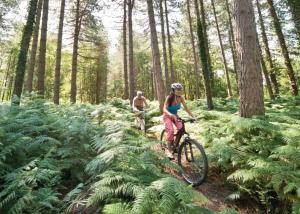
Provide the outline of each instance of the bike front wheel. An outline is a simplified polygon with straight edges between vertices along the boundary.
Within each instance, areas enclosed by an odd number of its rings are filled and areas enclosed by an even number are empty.
[[[194,186],[198,186],[204,182],[207,176],[208,172],[208,162],[207,157],[203,148],[201,144],[200,145],[197,141],[190,139],[185,139],[183,143],[180,145],[178,155],[178,165],[181,167],[182,171],[182,175],[185,180],[190,184]]]

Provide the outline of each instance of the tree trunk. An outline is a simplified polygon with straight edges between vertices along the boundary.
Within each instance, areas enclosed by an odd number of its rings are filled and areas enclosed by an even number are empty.
[[[203,0],[199,0],[201,12],[202,27],[203,35],[204,33],[205,48],[207,59],[209,72],[211,84],[211,89],[213,92],[214,86],[214,76],[212,68],[210,53],[209,47],[209,43],[207,31],[206,16]],[[198,7],[199,9],[199,6]]]
[[[272,88],[271,83],[268,72],[265,62],[263,58],[263,56],[261,48],[258,37],[258,33],[256,36],[257,38],[258,46],[259,56],[260,58],[262,71],[264,75],[267,87],[268,92],[271,99],[273,100],[275,98]]]
[[[46,52],[47,34],[47,30],[48,16],[49,0],[44,0],[43,5],[43,14],[42,18],[41,35],[40,41],[39,56],[38,76],[38,80],[37,85],[38,94],[44,97],[45,91],[45,79],[46,59]]]
[[[187,5],[188,19],[189,23],[190,37],[192,46],[194,61],[194,71],[196,86],[195,85],[196,98],[200,99],[200,86],[199,79],[200,81],[199,72],[198,61],[196,52],[195,43],[194,34],[192,24],[192,19],[190,9],[190,0],[187,0]]]
[[[131,104],[135,95],[135,80],[133,60],[133,33],[132,18],[132,14],[134,3],[135,0],[128,0],[128,27],[129,45],[129,79],[130,90],[129,92],[130,100]]]
[[[5,76],[4,78],[4,82],[2,84],[1,90],[0,94],[2,98],[2,103],[4,99],[4,98],[7,85],[8,78],[11,70],[12,64],[12,58],[13,56],[12,55],[14,54],[10,53],[7,65]]]
[[[213,104],[211,88],[211,81],[210,77],[208,61],[205,48],[206,48],[204,34],[202,28],[202,24],[200,19],[198,17],[197,22],[197,32],[199,49],[200,57],[201,61],[204,80],[205,90],[207,102],[208,109],[211,110],[214,108]]]
[[[258,12],[259,20],[262,36],[263,41],[267,58],[268,64],[269,62],[270,71],[270,75],[273,86],[274,86],[275,94],[277,97],[279,94],[279,86],[275,72],[274,73],[275,69],[273,62],[269,46],[269,44],[265,28],[263,16],[262,16],[260,4],[258,0],[256,0],[256,3]]]
[[[18,55],[18,59],[16,71],[16,76],[14,84],[14,89],[13,94],[17,96],[20,99],[14,100],[16,99],[12,99],[12,103],[17,104],[19,105],[22,92],[23,85],[25,72],[27,58],[28,50],[30,44],[30,40],[32,35],[37,7],[37,0],[30,0],[29,4],[27,20],[26,24],[24,27],[22,38],[20,46],[20,50]]]
[[[274,6],[273,1],[274,0],[267,0],[269,7],[269,11],[271,16],[273,20],[274,27],[279,41],[287,70],[287,73],[289,78],[290,86],[289,84],[290,90],[293,96],[297,96],[298,94],[298,90],[295,76],[293,68],[291,62],[289,54],[285,40],[282,30],[281,25]]]
[[[72,67],[71,86],[71,93],[70,102],[72,103],[76,103],[77,87],[77,70],[78,54],[78,50],[79,36],[81,24],[80,13],[80,0],[77,0],[76,3],[76,9],[75,22],[74,35],[73,46],[72,63]]]
[[[161,28],[162,40],[163,52],[163,56],[165,72],[165,79],[166,87],[170,86],[169,74],[168,67],[167,51],[166,46],[165,30],[164,21],[164,15],[163,4],[163,0],[159,0],[160,15],[161,23]],[[167,89],[166,92],[167,94]]]
[[[217,31],[220,45],[221,51],[223,62],[224,67],[225,71],[227,85],[227,89],[228,97],[232,97],[232,92],[230,80],[229,75],[228,67],[226,57],[225,55],[223,43],[220,31],[219,26],[218,20],[215,7],[215,3],[214,0],[211,0],[213,10],[216,26]]]
[[[176,81],[174,68],[173,61],[173,54],[171,38],[170,31],[169,22],[168,9],[167,4],[167,0],[164,0],[165,10],[166,21],[167,33],[168,44],[169,58],[170,68],[171,78],[171,82],[174,83]]]
[[[287,3],[289,7],[292,14],[292,18],[294,22],[296,30],[296,34],[297,32],[299,43],[300,41],[300,1],[298,0],[287,0]]]
[[[64,18],[65,4],[65,0],[61,0],[61,4],[60,17],[59,26],[58,37],[56,55],[56,66],[55,71],[54,90],[54,102],[55,104],[59,104],[60,92],[60,79],[61,61],[61,56],[62,42],[63,26]]]
[[[264,106],[263,81],[262,79],[260,63],[258,54],[259,52],[257,42],[255,21],[253,8],[251,0],[234,0],[234,9],[236,25],[237,46],[240,72],[239,78],[240,102],[240,116],[243,117],[249,118],[255,115],[264,115],[265,111]]]
[[[156,100],[156,91],[155,82],[153,69],[151,67],[150,73],[151,71],[150,77],[151,75],[151,87],[152,99],[155,100]]]
[[[227,13],[228,14],[229,30],[229,39],[231,51],[232,56],[233,60],[233,64],[234,68],[235,77],[237,85],[238,85],[238,78],[239,70],[237,64],[237,53],[235,37],[233,29],[232,18],[230,9],[228,0],[225,0],[225,4]]]
[[[163,109],[164,101],[165,97],[164,84],[162,78],[162,73],[161,66],[159,49],[157,36],[155,19],[154,14],[153,5],[153,1],[151,0],[147,0],[148,12],[149,22],[151,34],[151,46],[152,50],[153,66],[156,85],[159,104],[159,106],[162,113]]]
[[[128,99],[129,98],[129,94],[128,77],[128,71],[127,47],[127,0],[124,0],[124,6],[123,11],[124,9],[123,24],[123,61],[124,79],[124,99]]]
[[[39,34],[40,22],[43,0],[39,0],[38,3],[38,5],[36,17],[34,30],[32,42],[31,51],[28,69],[27,78],[25,89],[27,91],[30,93],[32,92],[32,88],[34,72],[35,69],[36,55],[38,43]]]
[[[12,90],[14,90],[13,86],[14,80],[14,76],[11,76],[10,79],[8,88],[8,92],[7,95],[6,100],[9,100],[10,96],[11,98],[11,94]],[[12,102],[15,104],[20,104],[17,102]]]

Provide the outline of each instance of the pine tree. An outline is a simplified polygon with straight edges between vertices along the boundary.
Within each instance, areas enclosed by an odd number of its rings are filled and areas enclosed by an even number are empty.
[[[17,104],[19,105],[22,92],[23,85],[25,73],[26,64],[29,45],[30,45],[30,41],[33,31],[34,27],[35,17],[37,9],[37,5],[38,1],[36,0],[30,0],[28,10],[28,14],[26,24],[23,31],[22,38],[20,45],[20,51],[19,51],[17,64],[16,71],[16,75],[14,83],[13,95],[17,95],[18,99],[12,99],[12,103]]]
[[[240,102],[240,116],[248,118],[254,115],[264,115],[264,105],[263,82],[261,72],[261,68],[259,58],[258,41],[257,41],[255,21],[253,6],[251,0],[234,0],[234,9],[236,25],[237,46],[239,62],[240,74],[239,80]]]

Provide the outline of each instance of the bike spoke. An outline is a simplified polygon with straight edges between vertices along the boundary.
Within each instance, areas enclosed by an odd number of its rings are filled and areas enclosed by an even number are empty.
[[[207,162],[206,158],[196,144],[191,141],[192,142],[187,142],[182,145],[182,148],[179,155],[180,157],[179,163],[182,169],[184,178],[190,183],[192,184],[196,184],[201,182],[201,179],[206,176],[207,170]]]

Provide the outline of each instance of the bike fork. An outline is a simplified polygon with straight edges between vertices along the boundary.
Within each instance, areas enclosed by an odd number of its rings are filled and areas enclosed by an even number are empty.
[[[192,144],[189,142],[184,142],[184,149],[186,160],[189,162],[194,162],[194,157],[192,148]],[[190,153],[190,158],[189,156]]]

